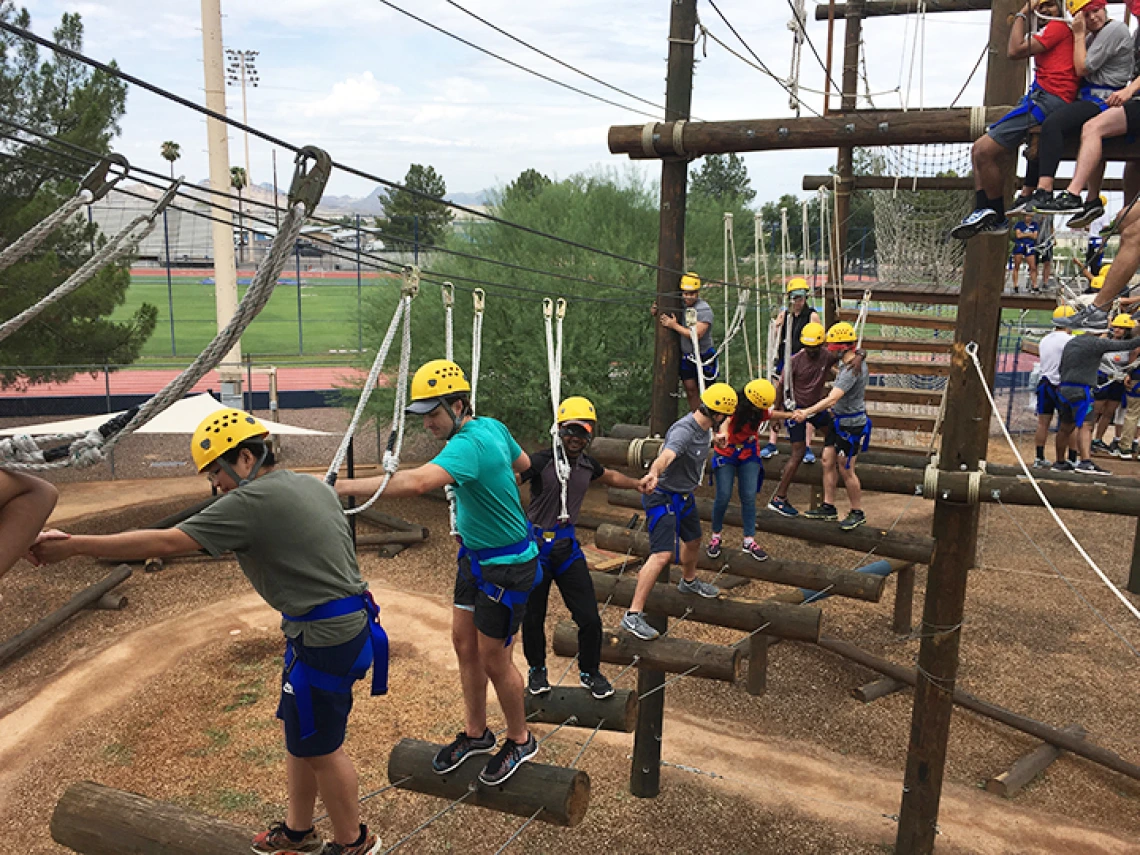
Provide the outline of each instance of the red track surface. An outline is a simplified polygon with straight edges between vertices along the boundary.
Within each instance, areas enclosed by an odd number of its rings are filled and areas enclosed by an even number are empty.
[[[324,368],[278,368],[278,388],[282,391],[332,390],[362,380],[365,374],[348,366]],[[101,396],[107,394],[107,379],[101,371],[97,375],[79,374],[68,382],[37,384],[24,391],[9,389],[0,391],[0,398],[38,397]],[[113,371],[110,376],[110,393],[114,395],[151,395],[159,391],[180,372],[173,370],[140,370]],[[193,388],[193,392],[220,391],[220,382],[217,372],[211,372]],[[253,391],[260,392],[268,390],[268,377],[254,373]]]

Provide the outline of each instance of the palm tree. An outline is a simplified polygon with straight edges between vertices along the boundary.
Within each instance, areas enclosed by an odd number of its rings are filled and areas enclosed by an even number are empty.
[[[239,245],[239,262],[244,262],[244,257],[245,235],[243,227],[243,190],[248,184],[248,177],[245,169],[241,167],[232,167],[230,171],[231,173],[231,186],[237,191],[238,197],[238,223]]]
[[[171,180],[174,180],[174,164],[176,160],[180,159],[180,145],[176,142],[167,140],[161,144],[161,156],[170,163]]]

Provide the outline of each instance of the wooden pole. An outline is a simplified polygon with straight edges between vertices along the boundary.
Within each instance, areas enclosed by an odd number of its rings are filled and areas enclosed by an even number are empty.
[[[212,496],[204,500],[175,513],[165,517],[146,527],[149,529],[169,529],[190,518],[211,505],[221,497],[219,496]]]
[[[426,539],[420,531],[393,531],[374,534],[366,534],[358,535],[356,539],[356,547],[362,547],[387,545],[391,544],[410,545],[422,542]]]
[[[1048,743],[1044,743],[1032,751],[1021,757],[1007,770],[991,778],[986,782],[985,790],[1008,799],[1017,794],[1024,786],[1046,770],[1062,753],[1061,749]],[[1084,728],[1078,725],[1070,725],[1062,731],[1083,738],[1086,734]]]
[[[835,220],[832,233],[833,253],[837,262],[833,271],[833,281],[829,283],[834,291],[836,285],[842,283],[846,257],[853,187],[854,170],[853,166],[854,150],[851,146],[841,146],[838,150],[836,177],[834,189],[836,196]],[[863,0],[851,0],[845,7],[845,33],[842,84],[842,109],[847,112],[857,108],[858,75],[862,22]],[[830,293],[825,303],[825,325],[829,326],[836,321],[837,304],[835,299]]]
[[[746,691],[753,696],[762,696],[766,691],[767,685],[768,656],[771,637],[764,633],[757,633],[749,639],[749,658]]]
[[[915,568],[912,563],[896,570],[896,590],[893,613],[892,626],[892,631],[899,635],[907,635],[911,632],[915,578]]]
[[[889,677],[883,677],[875,681],[856,688],[851,691],[853,696],[864,703],[868,703],[906,688],[906,684]]]
[[[636,693],[628,689],[617,690],[609,697],[601,700],[593,698],[588,689],[578,686],[555,686],[548,693],[538,696],[525,693],[527,720],[560,725],[566,723],[574,727],[595,728],[629,733],[633,732],[637,716],[638,702]]]
[[[660,793],[660,770],[664,712],[665,672],[659,668],[640,664],[637,668],[637,691],[639,703],[631,760],[630,781],[630,794],[638,798],[654,798]],[[660,634],[668,631],[668,617],[658,609],[651,610],[648,602],[643,616]]]
[[[729,682],[734,682],[740,677],[742,652],[736,647],[697,642],[668,636],[650,641],[643,641],[628,633],[604,630],[601,652],[602,662],[629,666],[636,660],[647,667],[670,673],[686,673],[690,676]],[[571,620],[558,623],[555,630],[552,647],[556,655],[570,657],[578,655],[578,628]]]
[[[1133,551],[1131,560],[1129,577],[1126,588],[1129,592],[1136,594],[1140,594],[1140,518],[1138,518],[1134,538]]]

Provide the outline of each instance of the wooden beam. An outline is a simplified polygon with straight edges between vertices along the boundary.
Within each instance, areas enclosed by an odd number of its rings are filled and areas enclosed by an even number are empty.
[[[974,180],[971,176],[953,177],[912,177],[898,177],[886,175],[857,175],[852,178],[852,189],[856,191],[877,190],[924,191],[928,190],[951,191],[974,191]],[[834,185],[836,175],[805,175],[802,181],[802,190],[812,192],[824,187],[830,188]],[[1123,179],[1107,178],[1102,181],[1102,191],[1124,192]],[[1071,179],[1057,177],[1053,183],[1056,190],[1067,189]]]
[[[876,337],[865,337],[862,342],[863,350],[870,351],[909,352],[913,353],[950,354],[953,342],[949,338],[935,339],[900,339]]]
[[[868,311],[866,320],[866,324],[881,324],[938,330],[953,331],[956,325],[956,320],[952,317],[943,317],[910,313],[878,311]],[[858,317],[858,309],[845,309],[839,311],[839,319],[854,322]]]
[[[985,790],[1008,799],[1016,795],[1024,786],[1046,770],[1062,753],[1061,749],[1048,743],[1044,743],[1035,749],[1019,758],[1009,769],[987,780]],[[1078,725],[1070,725],[1062,730],[1083,739],[1086,735],[1084,728]]]
[[[630,733],[634,730],[638,709],[638,699],[635,691],[627,689],[617,690],[610,697],[600,700],[593,697],[588,689],[580,686],[556,686],[550,692],[537,696],[525,692],[526,720],[560,725],[568,723],[572,726]]]
[[[897,692],[907,687],[907,684],[889,677],[885,677],[852,689],[852,696],[864,703],[870,703],[878,699]]]
[[[470,793],[463,803],[514,815],[528,817],[538,812],[537,819],[558,826],[573,827],[579,824],[586,814],[590,796],[590,778],[584,771],[533,762],[524,763],[503,785],[487,786],[478,782],[478,775],[486,764],[476,761],[465,762],[452,771],[443,775],[433,772],[431,760],[442,746],[415,739],[403,739],[392,749],[388,764],[388,781],[399,788],[454,801]]]
[[[932,305],[957,305],[961,296],[958,288],[909,285],[886,282],[875,282],[874,298],[876,301]],[[1036,295],[1029,293],[1003,293],[999,299],[1003,308],[1027,309],[1051,312],[1056,305],[1056,297],[1052,295]],[[843,293],[844,299],[861,301],[864,291],[856,282],[845,285]]]
[[[944,361],[895,360],[884,358],[868,357],[867,361],[871,374],[948,376],[951,363]]]
[[[357,548],[363,547],[387,545],[391,544],[410,545],[422,542],[426,539],[424,535],[426,528],[421,531],[391,531],[374,534],[361,534],[357,536],[356,543]]]
[[[913,563],[896,570],[896,589],[892,620],[892,631],[897,635],[907,635],[911,632],[913,620],[912,615],[916,571]]]
[[[864,18],[913,14],[918,10],[918,0],[868,0],[861,13]],[[924,12],[931,13],[982,11],[989,10],[992,0],[927,0]],[[815,20],[826,20],[828,16],[826,5],[816,5],[815,12]],[[835,16],[845,15],[849,7],[848,3],[836,3],[835,8]]]
[[[936,407],[940,405],[943,394],[941,390],[910,389],[899,387],[875,386],[868,386],[865,391],[865,400],[875,402],[903,404],[915,406],[927,406]],[[864,460],[869,460],[869,458],[860,456]]]
[[[749,638],[749,657],[746,690],[751,696],[760,696],[766,693],[769,652],[771,637],[764,633],[756,633]]]
[[[606,663],[627,666],[636,661],[648,667],[668,673],[686,673],[690,676],[735,683],[741,672],[741,651],[736,647],[704,643],[666,636],[650,641],[644,641],[628,633],[604,630],[600,658]],[[577,656],[578,650],[578,627],[571,621],[562,621],[556,627],[553,640],[553,650],[556,655],[567,657]]]

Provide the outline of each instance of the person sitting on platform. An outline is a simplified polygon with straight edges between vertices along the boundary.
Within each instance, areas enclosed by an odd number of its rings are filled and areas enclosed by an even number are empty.
[[[810,290],[808,283],[805,278],[795,277],[787,283],[786,292],[789,305],[781,309],[774,323],[779,332],[775,352],[775,363],[772,374],[773,382],[779,385],[787,362],[801,351],[803,329],[810,324],[821,325],[819,312],[807,302]],[[760,452],[761,459],[768,459],[779,453],[777,447],[778,431],[774,422],[769,429],[769,441]],[[816,460],[810,449],[813,427],[809,425],[808,444],[803,461],[812,465]]]
[[[1063,351],[1070,338],[1070,333],[1056,323],[1057,320],[1072,316],[1076,310],[1068,306],[1059,306],[1053,311],[1054,329],[1038,343],[1039,365],[1039,377],[1036,390],[1036,403],[1037,425],[1035,433],[1035,451],[1034,468],[1048,468],[1052,466],[1045,456],[1045,448],[1050,427],[1058,407],[1058,388],[1060,381],[1060,364]],[[1069,462],[1074,463],[1078,461],[1076,449],[1069,448]]]
[[[1012,289],[1015,294],[1019,292],[1019,276],[1021,264],[1026,263],[1028,270],[1027,276],[1031,290],[1036,291],[1037,273],[1037,261],[1035,252],[1040,226],[1029,213],[1025,213],[1022,220],[1014,225],[1014,238],[1010,254],[1012,267]]]
[[[57,489],[50,483],[39,478],[22,473],[0,470],[0,577],[6,574],[20,558],[24,557],[37,538],[55,507],[58,496]]]
[[[530,467],[520,475],[520,482],[530,484],[531,496],[527,516],[540,551],[539,558],[543,579],[530,594],[522,624],[523,649],[529,666],[528,691],[534,696],[552,691],[547,677],[545,622],[551,584],[555,582],[578,629],[578,660],[580,685],[590,690],[594,698],[603,699],[613,694],[614,688],[600,671],[602,626],[590,571],[576,537],[575,527],[589,486],[595,479],[610,487],[637,489],[639,481],[603,466],[586,453],[596,428],[597,417],[594,405],[587,398],[575,396],[561,402],[558,412],[558,432],[569,466],[565,496],[566,519],[562,519],[562,487],[553,450],[544,449],[530,456]]]
[[[715,381],[718,373],[718,364],[712,334],[714,315],[710,305],[700,297],[701,279],[697,274],[690,272],[681,277],[680,286],[685,322],[680,322],[674,315],[660,311],[655,301],[650,312],[656,316],[663,327],[679,335],[680,359],[679,373],[691,413],[700,407],[700,387],[697,377],[698,368],[693,346],[689,314],[693,314],[692,328],[696,331],[700,362],[706,384]]]
[[[1055,0],[1034,0],[1024,5],[1013,20],[1007,46],[1007,57],[1012,60],[1034,57],[1036,74],[1029,92],[1016,107],[988,128],[986,133],[973,144],[972,157],[976,194],[975,209],[950,231],[953,237],[964,240],[981,233],[1006,234],[1010,228],[1006,217],[1003,186],[1008,162],[1033,128],[1043,123],[1047,116],[1074,100],[1078,93],[1078,77],[1073,66],[1073,35],[1068,25],[1060,20],[1050,20],[1038,34],[1027,34],[1027,20],[1031,9],[1055,18],[1060,17],[1060,7]]]
[[[850,503],[850,512],[840,523],[840,529],[851,530],[866,523],[866,518],[862,506],[861,484],[854,470],[855,457],[869,446],[872,424],[865,411],[865,393],[869,372],[865,359],[857,350],[857,335],[851,324],[839,321],[828,330],[826,339],[829,350],[840,355],[841,365],[832,389],[824,399],[809,407],[795,410],[792,420],[802,424],[817,414],[831,409],[832,420],[825,437],[823,456],[823,500],[819,507],[803,512],[806,519],[834,521],[839,517],[834,503],[839,477],[843,479]],[[841,465],[840,454],[846,459]]]
[[[701,542],[701,526],[693,492],[702,482],[705,463],[709,456],[714,432],[735,412],[738,394],[726,383],[715,383],[705,390],[698,410],[681,418],[668,429],[660,451],[639,484],[648,527],[651,553],[639,572],[636,589],[629,608],[621,622],[623,628],[642,640],[655,640],[660,633],[645,619],[643,611],[660,573],[674,561],[680,560],[683,573],[677,588],[683,593],[714,599],[719,595],[719,588],[696,578],[696,566]]]

